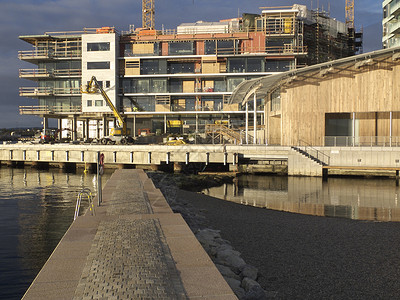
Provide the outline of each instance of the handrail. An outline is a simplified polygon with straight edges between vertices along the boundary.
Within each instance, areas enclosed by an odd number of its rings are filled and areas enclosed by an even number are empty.
[[[51,106],[44,105],[40,106],[19,106],[19,111],[21,115],[27,114],[31,115],[38,114],[59,113],[80,113],[82,109],[81,106]]]
[[[299,140],[299,148],[302,147],[300,144],[305,144],[304,148],[304,152],[305,152],[310,156],[312,156],[318,160],[328,165],[330,164],[330,156],[315,148],[313,146],[306,142],[302,140]],[[313,151],[317,154],[316,155],[312,155],[314,154],[310,152]]]
[[[325,140],[324,143],[325,147],[400,147],[400,136],[325,136]]]
[[[19,95],[21,96],[25,96],[38,95],[43,96],[62,95],[76,95],[81,94],[81,92],[80,88],[62,88],[42,87],[20,87],[19,90]]]
[[[77,197],[77,199],[74,216],[74,221],[76,220],[79,215],[79,213],[82,197],[83,195],[87,196],[89,207],[90,213],[91,211],[92,216],[95,216],[95,209],[92,194],[90,189],[88,188],[83,188],[79,193]]]

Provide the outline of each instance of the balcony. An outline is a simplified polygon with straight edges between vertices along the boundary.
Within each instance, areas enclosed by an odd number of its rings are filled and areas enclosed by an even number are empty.
[[[238,49],[230,49],[226,48],[218,49],[215,54],[218,56],[245,55],[250,54],[285,55],[303,55],[307,54],[307,46],[294,46],[290,44],[285,44],[281,46],[256,47],[246,47],[241,49],[239,52]]]
[[[60,51],[42,50],[38,50],[34,49],[36,50],[20,51],[18,52],[18,56],[20,60],[38,60],[59,59],[75,59],[79,58],[80,59],[82,54],[81,50]]]
[[[81,106],[49,106],[45,105],[47,106],[21,106],[19,107],[19,111],[21,115],[38,115],[57,114],[69,114],[73,113],[77,114],[81,113]]]
[[[400,31],[400,22],[396,22],[394,23],[388,23],[388,28],[389,34],[398,34]]]
[[[32,79],[39,78],[46,78],[50,77],[50,73],[45,69],[20,69],[19,72],[19,77],[22,78],[34,78]]]
[[[45,69],[20,69],[19,73],[19,77],[22,78],[33,79],[33,80],[37,79],[50,78],[61,78],[80,77],[82,73],[83,72],[79,69],[73,69],[53,70],[49,71]]]
[[[78,95],[82,94],[80,88],[62,88],[40,87],[21,87],[19,90],[19,95],[25,97],[34,97],[32,98],[47,96],[64,96]]]

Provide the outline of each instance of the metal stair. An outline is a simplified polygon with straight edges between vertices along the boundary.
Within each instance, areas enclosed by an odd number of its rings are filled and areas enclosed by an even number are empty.
[[[321,165],[322,166],[328,166],[330,162],[330,157],[322,152],[310,146],[293,146],[290,148],[297,152],[317,163]]]

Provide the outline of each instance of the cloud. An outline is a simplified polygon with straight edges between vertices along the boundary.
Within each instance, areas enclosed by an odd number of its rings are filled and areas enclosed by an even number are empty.
[[[79,31],[86,27],[91,28],[106,26],[114,26],[119,30],[127,30],[130,23],[141,28],[141,0],[135,0],[4,0],[0,0],[0,74],[0,88],[2,92],[0,96],[0,110],[3,114],[0,120],[0,127],[12,127],[16,122],[20,124],[27,123],[35,118],[18,115],[18,105],[36,105],[38,101],[30,99],[18,97],[18,86],[34,86],[34,82],[18,79],[18,68],[35,68],[30,63],[18,61],[18,50],[28,50],[32,48],[29,44],[18,39],[18,35],[41,34],[47,32],[75,30]],[[292,0],[195,0],[155,0],[156,16],[156,27],[161,29],[162,24],[167,29],[174,29],[177,25],[187,22],[194,22],[198,20],[213,21],[234,17],[245,12],[252,13],[260,13],[259,7],[272,6],[288,6],[293,4]],[[381,29],[378,28],[382,18],[381,1],[371,0],[356,1],[356,21],[357,27],[364,25],[365,51],[375,50],[380,47]],[[344,1],[319,0],[320,7],[330,11],[331,17],[344,21],[345,16]],[[316,8],[317,0],[300,0],[294,2],[312,7]],[[36,119],[40,125],[40,118]]]

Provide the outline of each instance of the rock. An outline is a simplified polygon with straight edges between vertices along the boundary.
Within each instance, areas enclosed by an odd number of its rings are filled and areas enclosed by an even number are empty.
[[[214,255],[216,254],[216,250],[215,249],[220,246],[219,244],[215,242],[215,238],[220,236],[219,231],[208,229],[204,229],[199,231],[195,234],[195,235],[198,240],[209,255],[213,255],[210,253],[214,252],[213,256]]]
[[[247,277],[254,280],[257,280],[258,274],[258,269],[256,267],[246,264],[241,269],[241,274],[240,274],[242,277],[243,278]]]
[[[260,284],[254,280],[250,278],[246,277],[242,280],[241,284],[242,285],[240,286],[244,288],[246,292],[250,291],[253,287],[257,286],[261,288]]]
[[[223,245],[219,245],[217,250],[220,251],[229,250],[233,250],[232,246],[229,244],[221,244]]]
[[[244,266],[246,264],[244,260],[243,259],[239,257],[240,253],[231,249],[227,249],[227,250],[218,251],[217,253],[216,260],[221,264],[231,267],[231,269],[237,274],[241,273],[240,272],[240,268]]]
[[[240,285],[241,284],[240,281],[232,278],[226,277],[228,278],[225,278],[226,281],[232,290],[239,299],[241,299],[245,296],[246,292],[245,291]]]
[[[210,241],[221,237],[220,235],[220,231],[216,230],[208,229],[203,229],[196,233],[196,237],[199,239],[203,239],[210,240]]]
[[[215,264],[215,265],[223,277],[234,278],[232,279],[240,280],[240,277],[236,274],[228,267],[223,265],[217,264]]]
[[[262,286],[253,286],[244,296],[244,297],[240,299],[245,300],[264,300],[268,299],[268,298],[265,292],[261,287]]]

